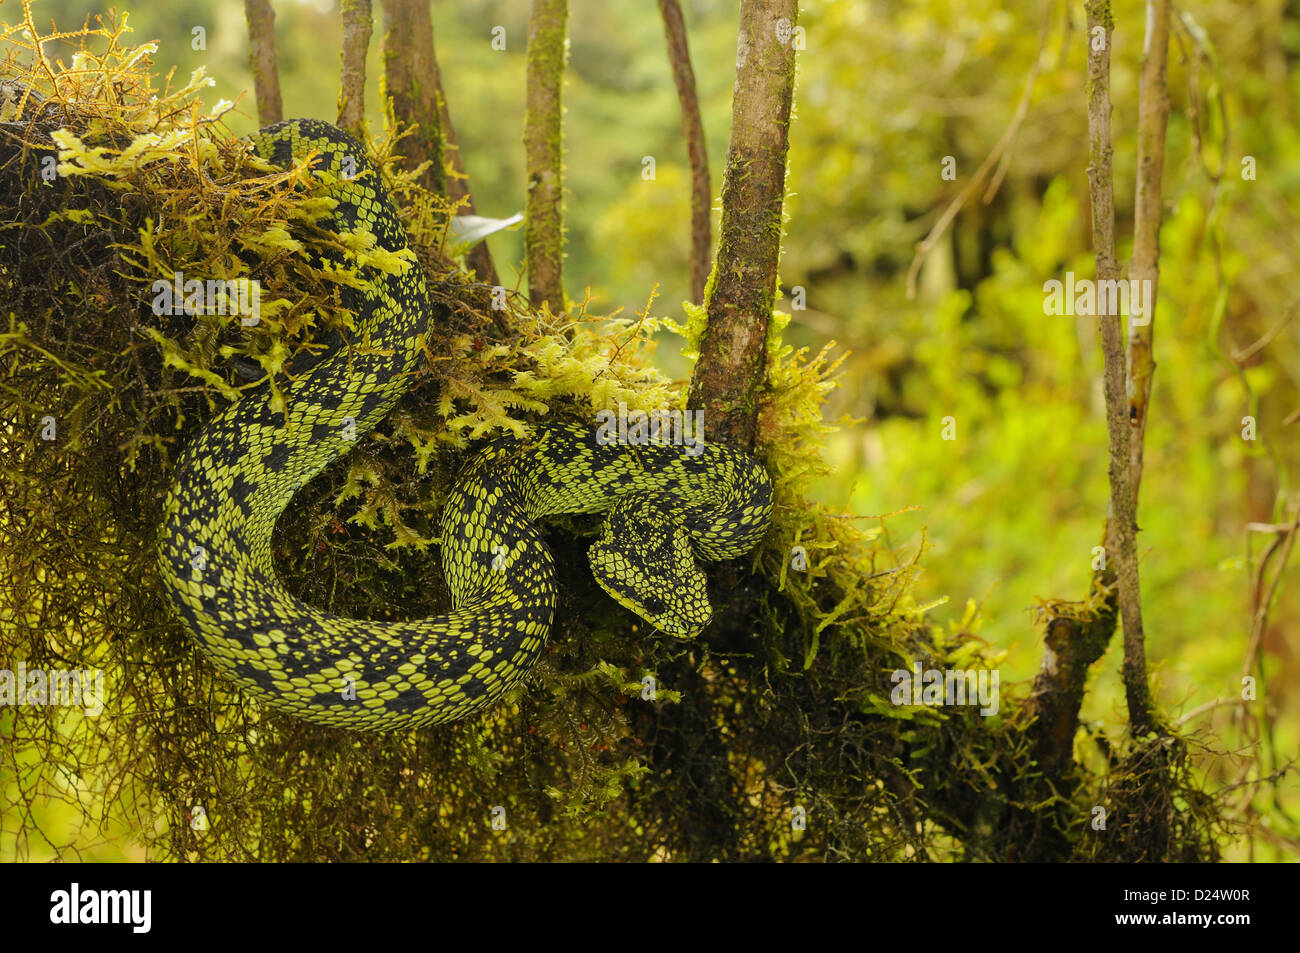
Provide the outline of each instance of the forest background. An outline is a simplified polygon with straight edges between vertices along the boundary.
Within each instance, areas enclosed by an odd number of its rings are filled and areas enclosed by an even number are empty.
[[[835,473],[817,486],[818,499],[857,517],[891,514],[880,530],[898,565],[920,559],[914,593],[934,625],[978,634],[998,655],[1004,681],[1031,679],[1041,664],[1040,600],[1087,591],[1107,492],[1105,416],[1095,318],[1045,314],[1044,281],[1094,272],[1086,172],[1088,153],[1083,31],[1078,5],[1032,0],[805,0],[789,165],[779,307],[792,313],[789,341],[818,348],[831,339],[848,354],[829,416],[850,418],[825,448]],[[1169,60],[1170,113],[1154,384],[1138,525],[1148,657],[1158,701],[1175,719],[1189,713],[1213,727],[1229,750],[1243,742],[1231,705],[1213,706],[1238,694],[1250,644],[1265,526],[1287,520],[1300,462],[1300,297],[1293,277],[1300,246],[1300,3],[1206,0],[1179,6]],[[650,311],[679,318],[688,287],[690,175],[660,20],[643,0],[571,2],[565,97],[566,292],[596,313]],[[433,5],[443,86],[480,215],[505,217],[524,210],[523,100],[527,3],[464,0]],[[178,0],[131,7],[132,40],[159,39],[158,65],[183,81],[200,66],[216,81],[205,98],[237,102],[227,124],[238,135],[257,128],[242,3]],[[286,116],[334,117],[341,18],[332,0],[275,3],[279,70]],[[736,53],[735,4],[704,0],[684,3],[716,197],[726,151]],[[1116,0],[1112,87],[1119,259],[1130,255],[1142,2]],[[1300,587],[1282,584],[1262,635],[1263,684],[1280,753],[1300,746]],[[1099,666],[1081,715],[1100,731],[1118,730],[1125,722],[1117,637]],[[1011,128],[995,190],[977,189],[911,276],[915,248]],[[522,230],[488,239],[503,283],[514,286],[523,256]],[[72,28],[100,9],[71,0],[41,0],[36,18]],[[98,859],[139,856],[130,838],[92,838],[83,856]],[[370,50],[367,119],[379,130],[379,43]],[[1270,811],[1295,811],[1296,781],[1283,778]],[[671,375],[689,370],[670,338],[658,355]],[[80,811],[52,803],[48,820],[55,829],[80,819]],[[191,49],[191,29],[205,24],[206,49]],[[505,27],[505,50],[493,49],[493,28]],[[1206,771],[1232,777],[1232,765],[1205,763]]]

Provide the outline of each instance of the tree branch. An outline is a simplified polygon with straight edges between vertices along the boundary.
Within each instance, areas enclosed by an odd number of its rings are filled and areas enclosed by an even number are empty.
[[[1109,442],[1110,517],[1106,545],[1108,558],[1114,562],[1118,589],[1118,602],[1124,634],[1124,678],[1131,730],[1140,736],[1153,727],[1147,681],[1136,542],[1135,500],[1132,489],[1128,403],[1125,392],[1125,361],[1120,314],[1098,314],[1105,365],[1104,384]],[[1119,268],[1115,256],[1115,240],[1110,127],[1110,49],[1113,24],[1108,0],[1086,0],[1088,56],[1089,179],[1097,282],[1119,280]]]
[[[453,174],[447,177],[447,195],[453,204],[465,201],[460,207],[460,214],[477,214],[477,209],[469,186],[469,182],[441,80],[441,74],[434,45],[431,55],[434,83],[440,108],[440,117],[445,149]],[[479,280],[494,286],[500,283],[487,243],[484,239],[467,252],[466,261]]]
[[[363,142],[364,124],[364,94],[366,78],[366,59],[373,31],[373,20],[371,0],[342,0],[341,10],[343,26],[342,62],[337,124]]]
[[[1130,280],[1150,281],[1149,308],[1144,324],[1130,323],[1128,342],[1130,383],[1129,394],[1129,420],[1132,428],[1131,461],[1132,488],[1136,508],[1143,468],[1144,437],[1154,368],[1152,339],[1158,287],[1159,231],[1162,215],[1162,177],[1170,102],[1167,85],[1167,66],[1170,20],[1170,0],[1147,0],[1144,54],[1139,87],[1138,161],[1135,201],[1134,250],[1129,269]]]
[[[688,405],[702,409],[715,438],[747,451],[753,447],[757,423],[758,395],[765,379],[768,326],[774,302],[781,237],[786,159],[795,70],[794,29],[797,22],[797,0],[742,0],[730,143],[722,191],[722,217],[715,269],[705,295],[708,322],[700,343],[700,356],[693,375]]]
[[[264,127],[282,121],[283,113],[274,38],[274,12],[268,0],[245,0],[245,14],[249,32],[250,50],[250,66],[253,76],[260,125]]]
[[[1093,597],[1084,603],[1059,603],[1048,606],[1044,653],[1041,669],[1034,681],[1029,703],[1035,716],[1032,732],[1034,756],[1049,779],[1059,781],[1067,776],[1073,763],[1073,742],[1077,730],[1088,670],[1103,655],[1114,632],[1116,617],[1115,606],[1095,588]]]
[[[443,140],[436,86],[431,82],[433,47],[432,25],[428,0],[382,0],[385,17],[385,34],[383,48],[385,70],[383,96],[391,98],[394,120],[415,128],[402,142],[404,168],[413,171],[428,162],[420,177],[420,184],[435,195],[446,196],[447,188],[443,159]]]
[[[692,182],[691,219],[690,284],[691,301],[702,302],[710,264],[710,229],[711,193],[707,151],[694,74],[691,62],[683,16],[678,0],[658,0],[664,26],[671,66],[680,104],[682,134],[686,142]]]
[[[525,209],[525,255],[531,305],[537,309],[547,302],[553,312],[565,309],[562,275],[563,242],[562,87],[566,48],[567,0],[532,0],[526,59],[527,94],[524,139],[528,182]]]

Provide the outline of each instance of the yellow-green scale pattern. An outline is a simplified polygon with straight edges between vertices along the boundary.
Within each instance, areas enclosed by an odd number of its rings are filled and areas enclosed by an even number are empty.
[[[287,413],[273,412],[269,387],[256,388],[210,422],[182,453],[167,500],[159,554],[160,577],[179,615],[220,670],[271,706],[311,721],[357,729],[389,730],[452,721],[490,705],[527,673],[550,633],[556,602],[556,567],[536,520],[562,513],[607,513],[601,537],[588,552],[593,575],[612,597],[668,634],[687,636],[700,632],[712,617],[697,559],[716,560],[741,556],[761,539],[771,519],[772,487],[760,463],[725,446],[627,445],[603,441],[595,426],[571,421],[538,425],[528,439],[500,438],[486,444],[460,474],[443,510],[441,556],[453,608],[447,615],[401,622],[366,621],[334,615],[297,599],[275,576],[270,543],[276,522],[297,491],[384,418],[407,389],[434,312],[421,271],[378,173],[360,146],[335,126],[312,120],[294,120],[263,129],[252,141],[259,154],[282,167],[315,152],[314,171],[327,173],[336,232],[369,230],[380,247],[411,262],[401,274],[368,267],[365,285],[350,302],[358,314],[357,335],[296,376],[287,393]]]

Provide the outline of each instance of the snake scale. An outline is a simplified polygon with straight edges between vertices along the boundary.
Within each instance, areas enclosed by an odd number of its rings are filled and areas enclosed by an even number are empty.
[[[180,455],[165,506],[159,553],[160,578],[175,609],[218,669],[267,704],[309,721],[356,729],[397,729],[453,721],[489,706],[524,676],[545,645],[556,611],[556,566],[537,520],[560,514],[606,513],[601,534],[588,552],[593,575],[614,599],[666,633],[684,637],[700,632],[712,616],[697,558],[717,560],[745,555],[762,538],[771,517],[773,487],[757,460],[721,445],[623,444],[601,441],[595,426],[573,421],[536,425],[528,438],[497,438],[482,447],[458,476],[441,516],[441,560],[453,607],[446,615],[408,621],[369,621],[334,615],[299,600],[276,578],[270,541],[278,519],[297,491],[386,417],[410,386],[434,312],[425,280],[379,172],[356,141],[331,124],[293,119],[253,135],[252,146],[268,162],[285,168],[314,154],[311,167],[336,205],[327,224],[338,233],[369,231],[380,246],[409,262],[400,273],[367,267],[364,284],[349,301],[357,314],[357,337],[370,345],[341,344],[292,381],[284,413],[272,410],[270,386],[255,387],[208,422]]]

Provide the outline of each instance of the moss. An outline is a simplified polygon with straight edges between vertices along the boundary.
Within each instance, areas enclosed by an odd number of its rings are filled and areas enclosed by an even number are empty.
[[[567,0],[542,0],[533,4],[526,55],[527,96],[524,137],[528,179],[525,206],[525,251],[531,303],[538,309],[545,303],[557,314],[566,308],[562,277],[564,234],[563,215],[562,94],[567,44]]]
[[[1104,27],[1108,34],[1114,29],[1113,13],[1110,0],[1087,0],[1085,7],[1089,18],[1096,20],[1098,24]]]

